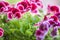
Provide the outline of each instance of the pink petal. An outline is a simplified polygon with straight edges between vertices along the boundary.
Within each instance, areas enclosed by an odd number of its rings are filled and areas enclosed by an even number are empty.
[[[36,9],[37,9],[37,5],[33,3],[30,5],[32,6],[31,9],[32,11]]]
[[[1,32],[5,32],[4,31],[1,27],[0,30]]]
[[[2,37],[3,36],[3,32],[0,31],[0,37]]]
[[[19,18],[17,19],[21,18],[21,16],[20,12],[16,12],[15,15],[15,17]]]
[[[8,12],[7,15],[8,19],[12,19],[12,15],[13,16],[11,12]]]

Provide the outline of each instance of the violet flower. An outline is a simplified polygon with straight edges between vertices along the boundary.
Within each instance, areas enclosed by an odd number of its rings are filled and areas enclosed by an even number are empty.
[[[58,36],[57,35],[57,30],[58,30],[55,26],[55,29],[54,27],[51,33],[51,36],[54,37]]]
[[[37,38],[37,40],[42,40],[42,39],[44,40],[44,39],[50,29],[54,29],[52,30],[51,35],[52,37],[55,37],[57,35],[57,31],[60,25],[60,23],[58,19],[57,16],[54,15],[50,17],[44,16],[44,20],[42,22],[39,22],[39,24],[36,25],[39,25],[38,31],[36,30],[36,38]],[[42,34],[43,34],[43,35]],[[42,35],[42,36],[41,35]]]
[[[40,40],[44,39],[44,35],[45,36],[43,31],[37,30],[36,31],[36,35],[35,33],[36,37],[36,40]]]

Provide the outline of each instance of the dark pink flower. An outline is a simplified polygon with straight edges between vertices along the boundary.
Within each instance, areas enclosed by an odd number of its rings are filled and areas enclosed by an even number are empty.
[[[0,7],[0,12],[6,11],[5,10],[5,8],[3,6],[1,9]]]
[[[58,21],[58,20],[57,16],[53,15],[55,16],[52,16],[49,18],[54,20],[52,21]]]
[[[31,2],[36,4],[38,6],[42,8],[43,8],[42,1],[40,0],[30,0]]]
[[[22,5],[17,6],[17,10],[18,8],[19,10],[23,15],[24,11],[25,13],[26,11]]]
[[[15,15],[15,17],[19,19],[21,16],[20,12],[16,12]]]
[[[23,5],[20,5],[18,6],[19,10],[22,10],[20,11],[24,10],[24,9]]]
[[[0,29],[0,37],[2,37],[4,33],[4,31],[1,27]]]
[[[16,18],[20,18],[21,16],[20,11],[16,8],[10,8],[7,13],[8,20],[9,19]]]
[[[12,12],[8,12],[7,15],[8,19],[12,19],[13,17],[13,16]]]
[[[59,12],[55,14],[58,18],[60,22],[60,13]]]
[[[49,20],[50,25],[54,28],[54,27],[59,26],[60,26],[59,24],[60,23],[55,21]]]
[[[27,7],[27,3],[23,1],[24,2],[20,2],[20,4],[18,3],[17,5],[22,5],[24,8],[25,10]]]
[[[32,11],[36,9],[37,9],[37,8],[36,4],[32,3],[31,6],[32,6],[31,9]]]
[[[45,15],[43,20],[46,21],[44,20],[48,20],[48,17]]]
[[[6,6],[10,5],[7,3],[9,2],[1,1],[0,4],[0,12],[4,12],[6,10]]]
[[[23,1],[18,3],[17,2],[17,6],[21,13],[22,12],[23,13],[29,11],[31,6],[29,5],[31,4],[27,1]]]
[[[11,8],[7,11],[10,12],[12,12],[12,14],[16,14],[14,13],[18,12],[20,11],[16,8]]]
[[[33,3],[31,5],[31,12],[36,13],[37,13],[37,5]]]
[[[35,36],[36,34],[36,40],[44,40],[46,34],[47,33],[41,30],[36,30]]]
[[[41,23],[39,27],[40,30],[44,31],[48,31],[49,29],[50,24],[49,23],[44,21],[44,22]]]
[[[38,13],[39,9],[42,8],[43,8],[42,2],[39,0],[30,0],[31,6],[31,12],[34,13]]]
[[[49,20],[49,22],[51,25],[55,24],[55,21],[51,20]]]
[[[48,5],[48,11],[51,12],[59,12],[59,7],[57,6],[52,6]]]
[[[53,11],[59,12],[59,8],[55,6],[51,6],[50,8],[52,12]]]
[[[53,15],[55,16],[51,16],[49,20],[50,25],[52,25],[52,27],[60,26],[59,25],[59,21],[57,17],[58,16]]]
[[[39,30],[36,30],[36,36],[43,36],[44,35],[43,31]]]
[[[0,31],[0,37],[2,37],[3,36],[3,32]]]

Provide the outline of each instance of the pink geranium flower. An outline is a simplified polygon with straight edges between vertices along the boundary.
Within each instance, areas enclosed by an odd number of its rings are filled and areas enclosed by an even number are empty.
[[[21,16],[20,11],[16,8],[10,8],[7,13],[7,15],[8,19],[17,18],[19,19]]]
[[[37,12],[40,7],[42,8],[43,6],[41,1],[39,0],[24,0],[22,1],[17,3],[16,8],[18,8],[19,9],[21,13],[28,12],[29,11],[33,13],[39,13]]]
[[[8,2],[2,1],[0,3],[0,12],[2,12],[6,11],[6,6],[10,5],[9,4]]]
[[[51,14],[51,12],[55,13],[59,12],[59,7],[54,5],[52,6],[48,5],[48,12],[50,12]]]
[[[31,12],[36,13],[37,13],[37,5],[33,3],[31,3]]]
[[[56,13],[55,15],[55,17],[56,15],[59,20],[60,22],[60,12]]]
[[[0,31],[0,37],[2,37],[3,36],[3,32]]]
[[[0,29],[0,37],[2,37],[4,33],[4,31],[1,27]]]
[[[36,4],[38,6],[42,8],[43,8],[43,5],[41,0],[30,0],[30,2],[32,2]]]
[[[22,13],[29,11],[30,7],[31,7],[29,2],[27,1],[21,1],[23,2],[18,2],[17,5],[17,7],[20,11]]]

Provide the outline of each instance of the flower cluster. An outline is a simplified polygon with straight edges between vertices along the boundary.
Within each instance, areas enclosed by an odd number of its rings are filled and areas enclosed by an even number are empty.
[[[60,18],[59,14],[60,16],[59,7],[57,6],[48,6],[48,10],[49,14],[51,14],[52,12],[53,15],[45,15],[43,21],[36,24],[38,25],[35,25],[40,27],[36,30],[35,36],[36,34],[36,40],[44,40],[45,36],[47,35],[48,31],[52,30],[50,35],[54,38],[55,37],[57,36],[57,32],[60,27]]]
[[[14,3],[14,5],[10,5],[9,3],[4,1],[0,1],[0,12],[6,12],[7,14],[7,18],[10,19],[15,18],[19,18],[17,19],[21,18],[22,14],[24,14],[24,13],[29,11],[33,13],[37,13],[38,7],[38,6],[42,8],[43,6],[41,1],[39,0],[32,0],[34,1],[30,0],[23,0],[19,2],[15,5]]]
[[[45,37],[50,29],[53,29],[51,33],[51,36],[54,37],[57,35],[57,29],[59,28],[60,24],[59,20],[58,20],[57,16],[53,15],[55,16],[48,17],[48,19],[45,17],[43,21],[38,23],[39,27],[40,28],[36,30],[36,36],[37,40],[41,40],[39,39],[44,40]],[[45,18],[46,18],[46,19],[45,20]]]
[[[36,13],[37,13],[38,9],[37,11],[38,7],[41,8],[43,8],[42,2],[39,0],[24,0],[20,2],[18,2],[16,7],[22,12],[20,13],[23,13],[30,10],[31,12]]]
[[[48,5],[48,13],[52,14],[58,17],[59,21],[60,19],[60,7],[58,6],[53,5],[53,6]]]

